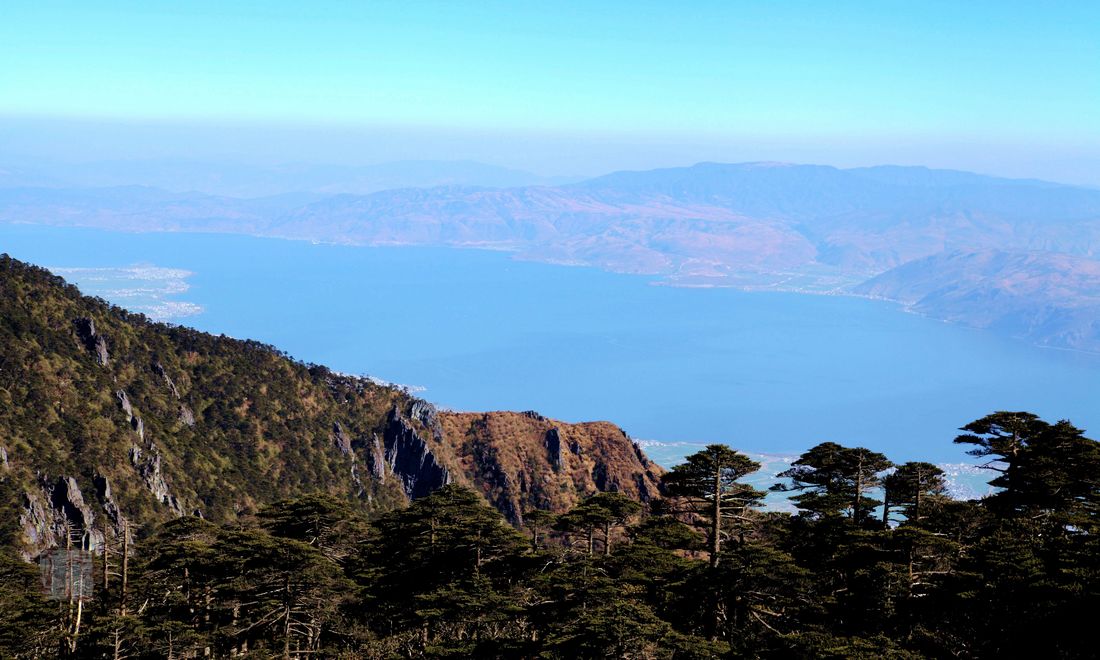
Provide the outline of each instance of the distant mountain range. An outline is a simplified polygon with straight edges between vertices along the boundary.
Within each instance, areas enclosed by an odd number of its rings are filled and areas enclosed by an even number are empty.
[[[240,197],[274,196],[291,193],[347,194],[367,194],[387,189],[452,185],[504,187],[531,185],[553,185],[579,180],[566,177],[544,177],[528,172],[472,161],[406,160],[358,166],[338,165],[292,164],[263,166],[227,163],[164,159],[152,160],[0,165],[0,187],[96,187],[139,186],[157,188],[172,192],[196,192],[204,194]]]
[[[1100,333],[1100,261],[1064,254],[1034,251],[1023,253],[984,250],[972,252],[949,252],[911,261],[863,283],[852,289],[856,293],[898,301],[915,311],[946,320],[989,329],[1047,346],[1097,350]]]
[[[145,187],[83,188],[9,187],[0,191],[0,221],[92,226],[121,230],[214,231],[365,245],[431,245],[511,250],[524,259],[594,266],[618,272],[649,274],[666,284],[862,295],[894,300],[930,316],[1000,331],[1046,345],[1100,352],[1100,286],[1095,261],[1100,253],[1100,190],[1029,180],[1010,180],[963,172],[892,166],[853,169],[776,163],[700,164],[690,167],[615,173],[585,181],[555,185],[504,182],[471,186],[455,177],[451,185],[397,188],[362,194],[327,194],[315,191],[254,198],[173,192]],[[376,181],[402,181],[399,168]]]

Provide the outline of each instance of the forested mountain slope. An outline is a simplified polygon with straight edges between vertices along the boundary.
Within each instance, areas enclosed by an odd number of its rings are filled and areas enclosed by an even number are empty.
[[[45,270],[2,256],[0,266],[0,519],[4,533],[29,559],[63,543],[65,529],[94,551],[104,538],[188,514],[226,523],[279,499],[321,492],[347,501],[366,514],[377,514],[453,482],[475,486],[517,524],[532,506],[564,511],[582,495],[604,489],[622,490],[641,499],[655,495],[660,468],[650,463],[625,434],[608,424],[598,426],[600,432],[539,418],[540,435],[519,464],[501,461],[510,444],[509,427],[492,423],[502,412],[482,416],[489,429],[470,434],[461,422],[466,416],[443,414],[402,390],[295,361],[270,346],[155,323],[82,294]],[[567,474],[558,474],[559,450],[551,440],[561,434],[582,457]]]
[[[666,473],[652,464],[621,430],[607,423],[563,425],[533,413],[440,413],[403,391],[294,362],[270,347],[151,323],[86,297],[43,270],[0,256],[0,530],[0,658],[134,658],[270,657],[393,658],[895,658],[1094,658],[1090,624],[1097,608],[1100,577],[1100,445],[1067,420],[1050,423],[1024,411],[998,411],[967,424],[953,441],[984,461],[996,492],[974,502],[951,499],[943,469],[924,462],[899,463],[867,448],[822,442],[800,455],[769,484],[754,477],[762,464],[724,445],[706,446]],[[792,512],[762,510],[765,492],[752,483],[789,495]]]

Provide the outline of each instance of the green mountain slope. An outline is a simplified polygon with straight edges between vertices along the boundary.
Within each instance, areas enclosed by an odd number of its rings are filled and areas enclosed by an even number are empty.
[[[472,464],[466,434],[446,434],[438,411],[402,390],[295,361],[269,346],[157,323],[85,296],[51,273],[0,255],[0,520],[7,542],[19,544],[25,557],[32,558],[64,542],[66,529],[80,543],[94,550],[106,531],[112,536],[183,515],[199,515],[217,522],[230,521],[275,500],[320,491],[347,500],[373,515],[455,482],[477,486],[480,474],[502,474],[494,452],[482,452]],[[562,510],[584,493],[629,483],[655,484],[659,472],[622,432],[598,438],[601,445],[578,446],[593,462],[590,471],[544,489],[529,475],[552,473],[553,452],[534,453],[518,471],[512,466],[502,478],[526,484],[508,502],[508,516],[518,521],[517,510],[535,505]],[[508,437],[493,437],[493,443],[507,445]]]

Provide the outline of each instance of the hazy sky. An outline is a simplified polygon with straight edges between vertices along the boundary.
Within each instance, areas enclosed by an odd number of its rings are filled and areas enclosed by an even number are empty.
[[[915,163],[1100,184],[1100,2],[891,2],[498,2],[216,1],[66,2],[6,0],[0,25],[0,154],[67,159],[176,157],[274,161],[372,162],[396,158],[472,158],[549,173],[588,174],[615,168],[684,164],[700,160],[797,160],[849,165],[884,162]]]

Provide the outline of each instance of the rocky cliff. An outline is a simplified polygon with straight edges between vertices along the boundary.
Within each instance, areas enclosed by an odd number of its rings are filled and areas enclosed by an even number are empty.
[[[269,346],[157,323],[85,296],[50,273],[4,256],[0,256],[0,543],[16,543],[28,559],[70,542],[94,551],[105,542],[179,515],[197,515],[218,521],[232,520],[274,500],[319,491],[349,500],[368,514],[392,508],[456,480],[473,485],[515,522],[533,505],[561,511],[587,492],[619,489],[642,500],[655,496],[659,472],[622,431],[607,423],[568,425],[529,414],[443,414],[400,389],[297,362]]]
[[[650,461],[622,429],[608,422],[569,424],[546,418],[534,412],[491,412],[487,413],[445,413],[440,416],[444,441],[450,454],[456,457],[461,474],[513,523],[522,523],[523,513],[532,509],[565,510],[586,495],[601,491],[619,491],[643,502],[658,496],[659,479],[664,470]]]

